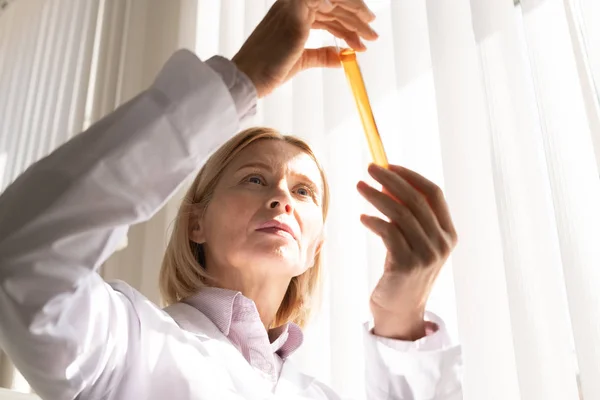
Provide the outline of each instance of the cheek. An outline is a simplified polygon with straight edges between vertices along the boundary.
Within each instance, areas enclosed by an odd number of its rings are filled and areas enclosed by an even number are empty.
[[[311,259],[314,255],[322,239],[323,231],[323,218],[321,209],[316,209],[306,213],[302,219],[303,221],[303,236],[305,243],[306,258]]]
[[[208,240],[212,239],[216,243],[222,243],[230,241],[237,237],[241,232],[245,232],[249,221],[252,215],[251,202],[241,196],[217,196],[210,202],[207,212],[205,223],[207,231],[206,233]]]

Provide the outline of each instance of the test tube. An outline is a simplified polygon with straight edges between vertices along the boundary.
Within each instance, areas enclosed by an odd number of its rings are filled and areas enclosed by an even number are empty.
[[[370,150],[372,158],[374,163],[385,168],[388,168],[388,160],[376,124],[364,82],[357,60],[356,54],[354,50],[347,48],[339,50],[339,56],[349,84],[351,88],[361,120]]]

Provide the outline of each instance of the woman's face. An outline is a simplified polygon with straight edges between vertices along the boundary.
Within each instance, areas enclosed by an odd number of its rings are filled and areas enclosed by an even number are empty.
[[[315,254],[322,242],[323,220],[322,208],[323,184],[319,169],[311,157],[295,146],[280,140],[260,140],[248,146],[228,165],[218,183],[205,213],[200,219],[196,229],[192,231],[192,240],[203,244],[208,272],[217,268],[233,268],[243,275],[252,274],[258,276],[288,278],[302,274],[312,265]]]

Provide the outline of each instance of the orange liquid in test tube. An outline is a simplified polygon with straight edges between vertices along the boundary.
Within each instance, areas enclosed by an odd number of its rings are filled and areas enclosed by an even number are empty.
[[[342,49],[339,54],[340,59],[357,105],[357,106],[374,163],[383,167],[387,168],[388,162],[386,154],[377,128],[364,82],[357,60],[355,51],[351,49]]]

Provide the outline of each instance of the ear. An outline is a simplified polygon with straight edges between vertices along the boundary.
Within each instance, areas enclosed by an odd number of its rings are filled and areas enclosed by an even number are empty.
[[[198,210],[194,210],[190,215],[188,225],[189,223],[189,236],[190,240],[196,243],[201,244],[205,243],[206,241],[205,235],[203,227],[203,222],[202,213]]]

